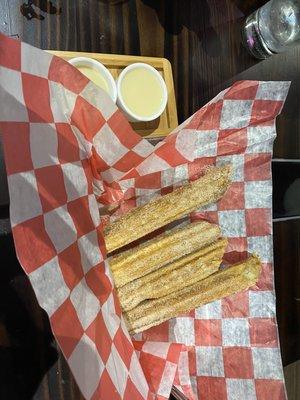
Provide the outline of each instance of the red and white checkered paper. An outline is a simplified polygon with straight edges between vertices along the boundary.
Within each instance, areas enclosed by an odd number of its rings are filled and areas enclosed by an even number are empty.
[[[272,185],[270,165],[273,141],[276,135],[274,118],[281,111],[289,86],[287,82],[242,81],[225,90],[154,147],[134,132],[124,117],[105,93],[69,64],[59,58],[25,44],[0,35],[0,125],[5,155],[10,195],[11,224],[19,261],[28,275],[40,304],[48,313],[53,332],[81,390],[86,399],[168,399],[173,384],[190,399],[212,400],[217,399],[286,400],[275,316],[275,301],[273,281],[271,200]],[[195,179],[207,165],[229,163],[233,164],[233,183],[222,200],[191,215],[191,219],[205,219],[220,224],[223,234],[230,238],[225,261],[233,262],[245,257],[247,251],[258,253],[263,263],[263,271],[257,285],[249,290],[202,307],[130,338],[124,323],[109,268],[102,231],[108,216],[107,208],[118,206],[115,217],[135,206],[167,192],[186,181]]]

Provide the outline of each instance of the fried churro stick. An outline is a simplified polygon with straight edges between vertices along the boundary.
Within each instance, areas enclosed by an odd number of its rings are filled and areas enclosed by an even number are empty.
[[[217,272],[210,276],[178,291],[159,299],[147,300],[140,304],[132,310],[124,314],[126,318],[128,328],[131,333],[137,333],[163,322],[180,314],[205,304],[246,289],[255,284],[259,276],[261,268],[260,260],[257,256],[252,255],[245,261],[234,265],[224,270]]]
[[[177,189],[172,192],[157,199],[151,201],[145,205],[136,208],[121,217],[107,226],[104,232],[107,251],[111,252],[148,234],[192,212],[203,206],[216,201],[221,198],[229,186],[231,169],[229,165],[220,167],[211,167],[203,177]]]
[[[169,263],[178,259],[183,256],[193,252],[213,242],[221,236],[220,228],[216,225],[203,221],[190,224],[182,228],[178,228],[161,235],[141,245],[123,252],[119,255],[112,257],[109,261],[111,269],[113,274],[115,285],[118,288],[133,280],[150,273]]]
[[[153,299],[165,296],[173,292],[207,277],[218,270],[227,245],[227,239],[220,239],[215,242],[193,253],[183,257],[149,274],[130,282],[118,289],[118,294],[121,306],[124,311],[129,311],[135,307],[144,300],[149,299]]]

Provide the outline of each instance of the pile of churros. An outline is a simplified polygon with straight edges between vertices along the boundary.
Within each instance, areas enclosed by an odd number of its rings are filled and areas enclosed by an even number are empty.
[[[218,226],[204,221],[200,221],[177,228],[170,229],[154,238],[134,247],[111,256],[109,262],[125,319],[131,334],[138,333],[178,315],[210,302],[246,289],[255,284],[260,274],[261,264],[257,256],[252,255],[243,262],[221,269],[222,259],[227,246],[227,239],[223,237]],[[110,253],[122,248],[152,232],[173,222],[206,205],[220,200],[231,183],[231,169],[229,165],[220,167],[212,167],[200,178],[142,206],[135,208],[107,226],[104,232],[107,250]]]

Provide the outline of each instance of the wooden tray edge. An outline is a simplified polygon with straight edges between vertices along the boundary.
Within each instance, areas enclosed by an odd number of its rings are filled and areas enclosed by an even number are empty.
[[[54,55],[64,58],[73,58],[79,56],[97,58],[101,57],[101,62],[103,59],[103,64],[108,64],[113,62],[116,65],[122,66],[129,63],[139,61],[151,64],[153,66],[159,68],[163,67],[164,73],[164,79],[169,90],[168,95],[168,100],[169,106],[174,112],[166,115],[168,116],[170,128],[168,130],[156,131],[147,135],[143,135],[138,132],[143,138],[156,138],[165,137],[178,126],[177,108],[176,101],[174,83],[171,62],[166,58],[143,56],[100,53],[89,52],[69,51],[51,50],[45,50]]]

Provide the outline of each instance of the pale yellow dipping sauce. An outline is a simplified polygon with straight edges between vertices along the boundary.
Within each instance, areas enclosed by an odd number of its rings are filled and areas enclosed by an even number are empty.
[[[91,67],[82,65],[83,66],[77,66],[77,67],[80,71],[82,73],[94,83],[98,86],[104,90],[108,93],[109,93],[109,88],[107,82],[100,72],[96,70]]]
[[[161,85],[157,77],[150,71],[142,67],[138,67],[127,72],[121,82],[121,92],[123,101],[130,111],[138,116],[145,117],[149,117],[158,112],[163,100],[163,93]]]

